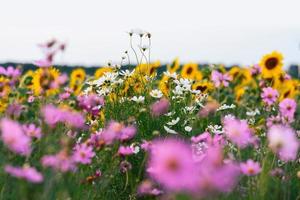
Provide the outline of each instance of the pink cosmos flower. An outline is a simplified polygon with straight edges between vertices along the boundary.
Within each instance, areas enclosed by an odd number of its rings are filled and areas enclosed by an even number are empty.
[[[170,106],[170,102],[165,98],[162,98],[151,105],[151,114],[156,117],[160,116],[168,112]]]
[[[90,94],[86,95],[82,95],[77,97],[77,99],[79,106],[80,107],[85,110],[85,111],[94,115],[98,115],[102,106],[104,106],[104,98],[95,94]]]
[[[216,70],[213,70],[211,74],[211,79],[213,82],[215,86],[215,87],[219,88],[221,86],[227,87],[229,84],[229,83],[232,79],[232,77],[227,74],[223,74],[220,72]]]
[[[23,167],[15,167],[10,165],[6,165],[5,168],[5,172],[6,172],[15,177],[27,180],[28,181],[34,183],[41,183],[43,180],[43,175],[34,168],[32,167],[27,166]]]
[[[120,146],[118,152],[119,155],[124,156],[130,155],[134,154],[134,149],[130,146]]]
[[[263,101],[263,102],[269,106],[273,105],[277,100],[279,95],[278,91],[277,90],[270,87],[266,87],[268,88],[263,88],[263,94],[262,92],[261,97]]]
[[[259,162],[254,162],[254,161],[250,159],[248,160],[246,161],[248,162],[242,163],[241,162],[240,166],[242,173],[248,176],[258,175],[256,174],[260,173],[261,169]]]
[[[33,95],[30,95],[27,100],[28,103],[30,103],[34,102],[35,98]]]
[[[190,147],[185,143],[179,140],[169,139],[153,141],[150,153],[150,159],[148,164],[147,171],[152,178],[159,183],[168,190],[175,191],[190,191],[195,189],[197,181],[196,170],[196,166],[192,158],[192,153]]]
[[[280,115],[276,115],[278,116],[272,116],[268,118],[267,119],[267,123],[266,124],[268,128],[269,128],[274,125],[279,124],[282,122]]]
[[[250,144],[252,143],[253,139],[252,132],[247,123],[247,121],[243,120],[227,118],[224,118],[223,122],[224,126],[224,129],[225,133],[229,140],[230,140],[234,143],[240,148],[244,148]]]
[[[42,113],[44,117],[45,122],[50,126],[53,127],[58,123],[64,123],[72,127],[77,128],[83,128],[85,125],[85,120],[83,116],[79,113],[77,112],[64,109],[56,108],[55,106],[51,105],[47,105],[42,108]]]
[[[18,118],[21,114],[23,110],[24,106],[23,108],[23,105],[17,103],[13,103],[11,104],[10,104],[6,110],[7,115],[11,116],[15,118]]]
[[[257,64],[256,64],[252,66],[250,70],[251,71],[251,75],[255,76],[256,75],[260,74],[261,72],[261,67]]]
[[[40,59],[42,60],[37,60],[33,62],[33,64],[39,67],[48,67],[52,66],[52,62],[50,60],[46,59]]]
[[[293,121],[295,112],[297,107],[297,104],[295,100],[294,99],[286,98],[280,102],[279,105],[279,109],[282,117],[286,118],[289,122]]]
[[[1,138],[6,146],[12,151],[18,154],[28,156],[31,152],[31,138],[26,135],[23,132],[21,125],[16,122],[6,118],[3,118],[0,122],[1,129],[2,135],[1,133]]]
[[[155,187],[154,185],[150,180],[146,180],[144,181],[139,185],[138,190],[138,194],[141,195],[152,195],[156,196],[161,194],[164,192],[156,188]]]
[[[26,124],[22,126],[23,130],[26,135],[30,137],[41,138],[42,134],[41,132],[41,128],[36,126],[34,125],[36,124],[30,123],[32,124],[27,124],[26,126]]]
[[[147,151],[151,149],[152,143],[151,141],[143,140],[142,139],[141,149],[144,149],[142,150]]]
[[[128,127],[124,127],[121,131],[119,135],[118,133],[118,138],[122,141],[130,140],[130,139],[134,137],[137,131],[135,126],[126,126]]]
[[[50,167],[62,172],[72,171],[72,172],[76,171],[76,167],[75,162],[72,157],[67,154],[67,152],[63,151],[61,151],[57,154],[53,155],[46,155],[42,157],[41,162],[44,167]]]
[[[287,161],[294,160],[296,159],[299,146],[299,141],[293,129],[287,126],[279,125],[273,125],[269,130],[267,135],[268,137],[269,147],[279,156],[281,160]]]
[[[75,162],[83,164],[90,164],[92,162],[92,158],[96,155],[95,154],[92,147],[85,144],[77,144],[74,150],[73,154],[73,158]]]
[[[237,182],[237,179],[240,173],[240,169],[239,169],[238,165],[231,161],[224,162],[223,158],[223,154],[221,146],[218,145],[214,146],[208,146],[205,157],[197,166],[198,168],[198,181],[197,185],[198,187],[195,192],[201,196],[207,196],[216,192],[229,192],[233,189]]]

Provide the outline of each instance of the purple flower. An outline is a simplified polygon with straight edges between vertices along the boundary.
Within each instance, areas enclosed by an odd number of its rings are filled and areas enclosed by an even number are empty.
[[[34,61],[34,63],[33,64],[38,66],[39,67],[48,67],[52,66],[52,62],[50,60],[46,59],[42,59],[40,60]]]
[[[2,135],[1,133],[1,138],[6,146],[12,151],[18,154],[28,156],[31,152],[31,141],[30,137],[29,137],[23,133],[22,127],[16,122],[9,119],[3,118],[0,123],[1,129]]]
[[[132,169],[132,166],[130,162],[129,164],[129,162],[125,160],[121,162],[120,165],[120,170],[122,173],[126,173],[128,171]]]
[[[295,100],[294,99],[286,98],[280,102],[279,105],[279,109],[282,117],[286,118],[289,122],[293,121],[295,112],[296,112],[297,104]]]
[[[161,194],[164,192],[154,187],[154,185],[151,181],[147,180],[146,180],[144,181],[139,185],[138,190],[138,194],[141,195],[152,195],[156,196]]]
[[[130,146],[120,146],[118,152],[119,155],[125,156],[134,154],[134,149]]]
[[[296,159],[299,146],[299,141],[293,129],[287,126],[279,125],[273,125],[269,130],[267,135],[268,137],[269,147],[279,156],[281,160],[287,161],[294,160]]]
[[[136,133],[137,130],[136,130],[135,126],[126,126],[128,127],[124,127],[121,131],[119,135],[118,133],[118,137],[121,141],[125,141],[130,139],[134,137]]]
[[[72,171],[73,173],[76,169],[76,166],[74,161],[72,157],[68,155],[66,151],[62,151],[57,154],[53,155],[46,155],[42,157],[41,162],[44,167],[51,167],[55,169],[56,170],[63,172]]]
[[[259,162],[254,162],[254,161],[250,159],[248,160],[246,161],[248,162],[242,163],[241,162],[240,166],[242,173],[248,176],[258,175],[256,174],[260,173],[261,169]]]
[[[197,185],[196,166],[193,161],[191,149],[189,145],[179,140],[171,139],[166,139],[164,140],[158,140],[153,142],[150,152],[150,159],[148,164],[147,171],[152,178],[168,190],[175,191],[189,191],[194,190]]]
[[[151,105],[151,114],[156,117],[160,116],[168,112],[170,105],[169,101],[165,98],[162,98]]]
[[[269,128],[274,125],[279,124],[282,122],[281,118],[278,114],[277,116],[272,116],[268,118],[267,119],[267,123],[266,124],[268,128]]]
[[[222,154],[223,156],[222,148],[218,145],[214,146],[209,146],[207,149],[205,158],[197,165],[198,169],[198,175],[199,179],[197,184],[199,188],[195,191],[202,196],[206,196],[212,194],[216,192],[229,192],[233,189],[237,182],[237,179],[240,173],[240,169],[239,169],[238,165],[231,161],[224,162]]]
[[[278,98],[279,94],[277,90],[270,87],[266,87],[268,88],[263,88],[263,94],[262,92],[261,97],[263,101],[263,102],[269,106],[270,106],[276,102]]]
[[[227,118],[224,118],[223,122],[224,124],[224,129],[225,133],[229,140],[230,140],[240,148],[244,148],[245,147],[252,143],[253,139],[252,134],[252,132],[247,123],[247,121],[243,120]]]
[[[13,103],[9,105],[6,111],[6,113],[10,116],[15,117],[13,118],[17,118],[21,115],[23,108],[23,106],[17,103]]]
[[[45,122],[50,126],[53,127],[58,123],[64,123],[74,128],[83,128],[85,125],[85,120],[83,116],[80,113],[73,111],[65,109],[56,108],[55,106],[51,105],[47,105],[42,108],[42,113],[44,117]]]
[[[30,137],[41,138],[42,134],[41,132],[41,128],[36,126],[34,125],[36,124],[30,123],[32,124],[27,124],[26,126],[26,124],[22,126],[23,130],[26,135]]]
[[[87,112],[92,114],[93,115],[98,115],[101,107],[104,106],[104,98],[101,96],[99,96],[94,94],[90,94],[88,95],[82,95],[77,97],[77,99],[79,106]]]
[[[214,83],[215,87],[219,88],[221,86],[227,87],[229,85],[229,81],[233,80],[232,79],[228,74],[223,74],[216,70],[213,70],[211,74],[211,79],[213,82]]]
[[[27,166],[20,168],[22,167],[15,167],[10,165],[6,165],[5,168],[5,172],[6,172],[15,177],[27,180],[28,182],[37,183],[41,183],[43,180],[43,175],[34,168],[32,167]]]
[[[73,158],[75,162],[83,164],[90,164],[92,162],[92,158],[96,155],[95,154],[92,147],[85,144],[77,144],[74,150],[73,154]]]

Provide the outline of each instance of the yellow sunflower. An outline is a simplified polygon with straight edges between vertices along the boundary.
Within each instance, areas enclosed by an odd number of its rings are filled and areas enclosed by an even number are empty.
[[[285,98],[294,98],[297,93],[296,90],[295,86],[293,82],[293,80],[285,80],[284,82],[278,90],[279,90],[280,96],[280,100],[283,100]]]
[[[94,75],[96,79],[100,78],[101,77],[107,72],[112,72],[113,70],[113,68],[109,67],[103,67],[99,68],[96,70]]]
[[[159,88],[165,96],[169,96],[169,88],[170,90],[169,81],[169,77],[167,76],[163,76],[159,83]]]
[[[54,68],[39,68],[39,69],[35,71],[33,77],[32,81],[33,85],[32,84],[34,94],[36,95],[40,95],[43,94],[47,96],[57,94],[58,90],[59,90],[58,87],[52,87],[59,82],[58,79],[60,74],[58,70]]]
[[[280,52],[274,51],[272,53],[264,55],[259,63],[260,67],[261,65],[263,78],[268,78],[273,77],[281,73],[283,64],[283,56]]]
[[[33,81],[34,71],[30,70],[28,70],[22,77],[20,84],[20,87],[24,87],[30,89],[34,88],[33,87]]]
[[[167,70],[172,73],[177,71],[180,67],[179,58],[175,58],[172,63],[167,65]]]
[[[157,68],[159,68],[161,66],[160,61],[156,61],[152,63],[147,64],[149,63],[145,63],[139,64],[140,65],[136,66],[135,71],[136,74],[143,75],[154,76],[156,73]]]
[[[9,85],[9,80],[1,76],[0,79],[0,96],[2,99],[6,99],[8,96],[11,90],[10,86]]]
[[[194,63],[188,63],[184,65],[181,71],[181,76],[184,78],[193,79],[191,80],[195,79],[196,75],[198,71],[198,64]]]
[[[232,77],[233,81],[236,81],[238,78],[240,74],[241,70],[241,68],[237,66],[235,66],[231,68],[228,73],[230,73],[228,74]]]
[[[3,99],[1,99],[0,102],[0,113],[4,113],[2,112],[6,111],[7,106],[7,102],[3,101]]]
[[[235,93],[235,98],[236,102],[240,102],[242,98],[242,97],[245,93],[245,88],[243,87],[236,87],[234,91]]]
[[[202,92],[200,93],[207,93],[212,90],[213,86],[213,84],[209,82],[205,81],[201,82],[197,82],[192,85],[192,89],[194,90],[198,90]]]
[[[86,75],[84,70],[80,68],[73,70],[70,76],[70,87],[76,95],[79,94],[83,85]]]

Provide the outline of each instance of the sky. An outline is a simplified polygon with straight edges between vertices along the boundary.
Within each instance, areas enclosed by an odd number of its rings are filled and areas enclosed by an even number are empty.
[[[0,16],[0,62],[14,61],[19,62],[32,62],[42,57],[40,50],[36,44],[54,38],[66,42],[68,47],[63,55],[58,55],[55,61],[56,64],[101,65],[109,61],[119,62],[125,50],[129,49],[129,39],[126,32],[134,28],[139,28],[150,32],[152,36],[151,60],[159,60],[163,63],[168,63],[178,56],[181,62],[217,63],[249,65],[257,63],[263,54],[276,50],[283,52],[285,59],[285,64],[300,63],[300,1],[296,0],[202,0],[83,0],[0,0],[1,9]]]

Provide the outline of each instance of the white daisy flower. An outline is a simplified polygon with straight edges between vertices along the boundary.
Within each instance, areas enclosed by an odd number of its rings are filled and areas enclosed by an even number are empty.
[[[176,134],[178,133],[174,130],[173,130],[166,126],[164,126],[164,128],[167,133]]]
[[[185,131],[190,132],[192,131],[192,127],[188,126],[185,126],[184,130],[185,128]]]
[[[166,123],[167,125],[172,126],[176,125],[179,121],[181,119],[178,117],[175,119],[171,120],[171,121]]]
[[[136,97],[138,96],[135,96],[130,99],[133,101],[139,103],[143,103],[145,99],[146,98],[142,96]]]
[[[164,95],[163,94],[160,90],[156,89],[155,89],[151,91],[150,94],[152,97],[156,98],[160,98]]]

